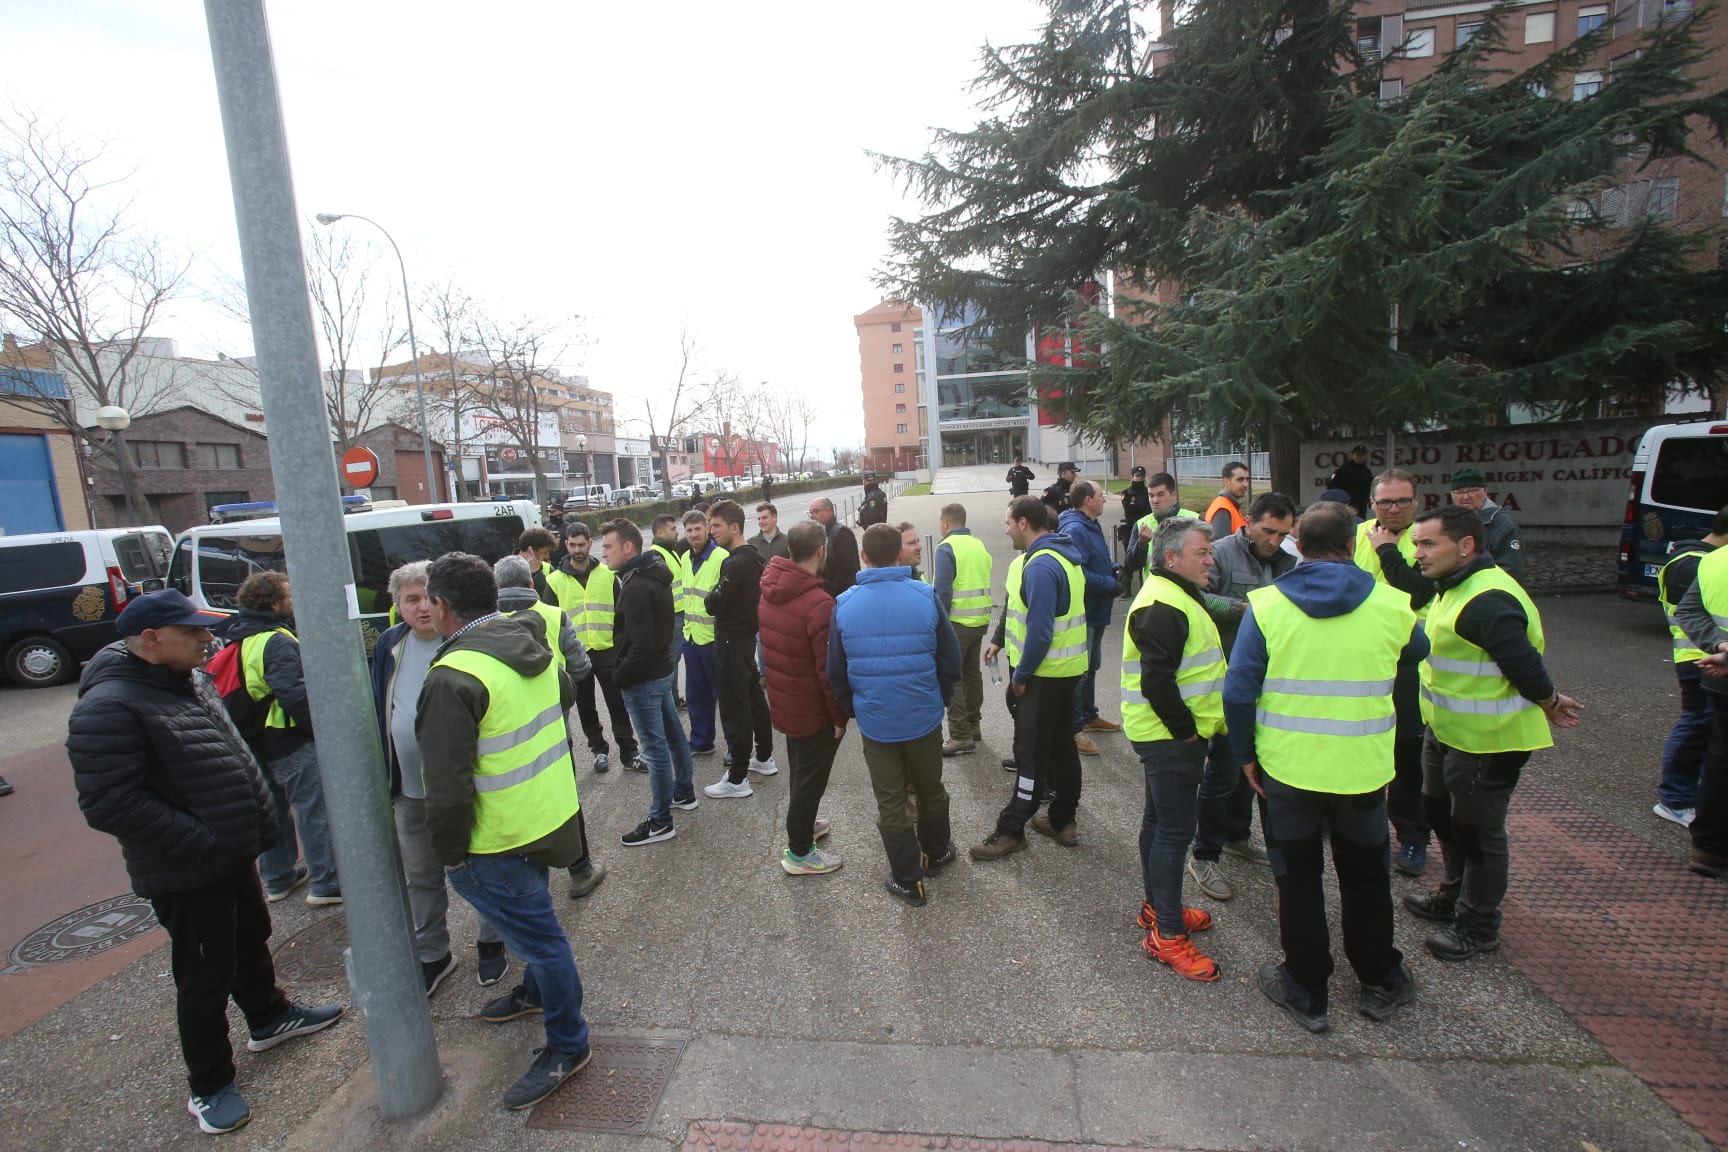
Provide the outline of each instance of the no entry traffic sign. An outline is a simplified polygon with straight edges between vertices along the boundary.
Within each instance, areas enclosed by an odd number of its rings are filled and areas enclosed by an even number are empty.
[[[355,488],[365,488],[371,486],[378,477],[380,465],[378,458],[374,452],[364,447],[354,447],[345,452],[341,459],[341,478],[343,483]]]

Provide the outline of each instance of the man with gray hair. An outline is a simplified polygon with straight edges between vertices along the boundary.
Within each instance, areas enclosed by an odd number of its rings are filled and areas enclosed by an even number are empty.
[[[857,540],[849,529],[836,518],[833,502],[830,498],[819,497],[812,500],[808,507],[809,518],[823,526],[827,538],[824,580],[827,591],[836,598],[856,583],[861,564]]]

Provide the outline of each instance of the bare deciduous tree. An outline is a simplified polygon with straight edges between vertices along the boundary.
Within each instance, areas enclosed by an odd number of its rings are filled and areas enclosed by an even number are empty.
[[[671,498],[670,457],[672,443],[695,430],[703,419],[705,407],[705,391],[698,383],[700,348],[686,327],[680,334],[678,371],[669,391],[658,401],[652,397],[645,398],[644,407],[652,447],[659,456],[663,498]]]
[[[400,315],[397,286],[385,278],[381,283],[377,273],[378,255],[351,233],[322,228],[309,229],[306,256],[309,292],[324,345],[323,391],[332,429],[342,452],[352,446],[353,439],[382,420],[400,417],[405,406],[395,380],[377,371],[366,372],[353,366],[360,362],[362,342],[378,349],[377,368],[382,368],[407,342]]]
[[[475,391],[475,408],[493,421],[531,461],[537,498],[543,498],[548,489],[544,462],[538,450],[541,416],[555,414],[562,405],[547,392],[561,384],[555,364],[570,349],[571,337],[565,326],[529,319],[501,322],[480,313],[474,326],[472,345],[482,361]]]
[[[475,376],[464,370],[459,354],[467,334],[478,315],[477,305],[452,281],[423,291],[419,305],[423,331],[431,331],[433,343],[440,353],[431,365],[423,362],[430,417],[438,426],[448,428],[448,458],[456,472],[454,499],[461,500],[465,484],[462,475],[462,417],[474,414],[478,408]]]
[[[21,375],[15,383],[14,401],[54,418],[89,446],[93,462],[115,460],[108,434],[84,423],[101,406],[119,405],[136,418],[167,406],[175,387],[173,379],[138,374],[134,369],[162,307],[178,293],[184,281],[186,265],[153,236],[126,223],[127,201],[109,205],[123,180],[101,174],[102,150],[73,144],[25,110],[0,116],[0,322],[26,342],[25,348],[9,341],[0,356],[0,366],[22,369],[50,368],[66,377],[72,403],[33,389]],[[146,498],[134,472],[127,471],[132,506],[143,510]]]

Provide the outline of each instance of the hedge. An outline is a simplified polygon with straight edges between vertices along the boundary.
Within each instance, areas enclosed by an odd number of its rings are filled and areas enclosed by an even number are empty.
[[[595,531],[607,520],[623,517],[632,521],[647,532],[656,517],[663,514],[680,516],[694,505],[691,497],[632,504],[603,509],[584,509],[572,516],[566,514],[564,522],[569,524],[573,519],[586,523]],[[854,475],[797,481],[776,482],[772,485],[774,501],[778,503],[784,496],[823,491],[847,486],[847,481],[855,482],[860,495],[863,491],[861,478]],[[745,508],[747,526],[754,524],[753,508],[762,501],[762,490],[758,485],[735,492],[704,492],[700,499],[710,501],[724,499],[733,499]]]

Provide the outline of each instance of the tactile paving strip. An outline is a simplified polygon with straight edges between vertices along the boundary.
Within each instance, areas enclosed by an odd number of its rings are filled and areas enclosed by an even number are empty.
[[[1020,1139],[1000,1141],[922,1134],[847,1131],[784,1125],[735,1123],[703,1120],[693,1122],[687,1129],[683,1152],[879,1152],[883,1149],[948,1150],[955,1152],[1121,1152],[1121,1149]]]
[[[322,919],[286,940],[273,954],[279,981],[316,983],[345,980],[344,952],[350,945],[345,915],[339,912]]]
[[[528,1128],[574,1130],[608,1133],[646,1134],[687,1041],[679,1039],[654,1039],[626,1036],[591,1037],[592,1060],[588,1066],[533,1108],[527,1121]]]
[[[1509,819],[1512,865],[1503,936],[1506,957],[1714,1145],[1728,1149],[1728,884],[1690,873],[1672,856],[1543,787],[1524,784],[1515,797]]]

